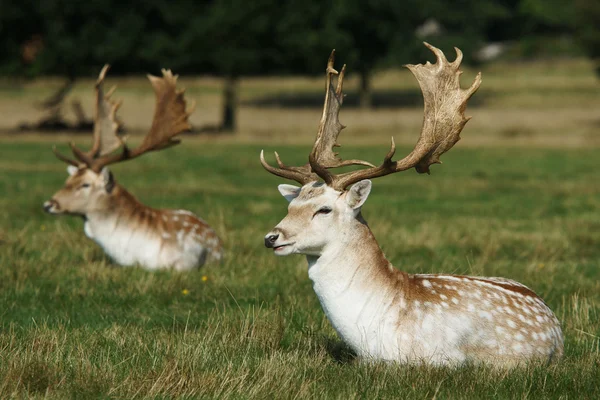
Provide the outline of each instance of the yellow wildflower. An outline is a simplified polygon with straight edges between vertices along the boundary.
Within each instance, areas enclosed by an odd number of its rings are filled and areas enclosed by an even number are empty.
[[[189,295],[189,293],[190,293],[188,289],[184,289],[183,288],[182,293],[184,296]]]
[[[206,282],[208,281],[208,277],[205,275],[203,275],[201,279],[203,281],[201,282]]]

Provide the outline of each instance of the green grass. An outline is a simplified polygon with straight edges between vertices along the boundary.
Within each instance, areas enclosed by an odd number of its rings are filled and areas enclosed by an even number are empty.
[[[84,236],[81,219],[44,215],[41,206],[66,180],[65,166],[52,156],[49,143],[3,140],[0,168],[0,397],[48,398],[189,398],[193,397],[278,398],[578,398],[600,399],[600,178],[597,149],[469,148],[459,145],[444,157],[444,166],[434,166],[431,177],[409,172],[377,180],[363,211],[388,258],[399,268],[409,272],[436,272],[501,276],[515,279],[531,287],[546,300],[562,322],[566,338],[565,357],[558,364],[505,371],[469,366],[458,369],[363,363],[351,357],[329,325],[312,290],[303,256],[277,258],[262,246],[263,236],[286,214],[286,203],[275,188],[281,180],[263,171],[257,159],[261,146],[208,143],[188,139],[184,145],[113,168],[117,179],[146,204],[158,207],[188,208],[207,220],[226,242],[227,258],[225,264],[188,273],[154,272],[114,266],[94,243]],[[286,163],[302,163],[306,158],[307,146],[276,146]],[[346,147],[342,155],[378,161],[387,149]]]

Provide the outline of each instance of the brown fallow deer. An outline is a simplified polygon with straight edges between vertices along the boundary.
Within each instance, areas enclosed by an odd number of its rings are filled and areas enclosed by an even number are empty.
[[[429,172],[430,164],[440,163],[439,158],[458,141],[461,130],[469,119],[464,114],[468,100],[482,83],[480,73],[468,89],[461,89],[459,81],[462,52],[456,48],[457,59],[450,63],[440,50],[426,43],[438,60],[433,64],[407,65],[419,83],[424,99],[424,120],[421,133],[414,150],[403,159],[394,162],[395,145],[392,138],[391,148],[379,167],[362,160],[342,160],[333,150],[343,126],[338,118],[343,99],[342,86],[345,68],[340,71],[335,88],[332,81],[337,72],[333,67],[334,57],[332,53],[327,66],[325,104],[316,139],[307,164],[299,167],[286,166],[275,152],[278,168],[268,165],[261,151],[261,163],[266,170],[278,176],[299,182],[303,186],[279,185],[279,192],[289,201],[288,214],[264,239],[266,247],[273,249],[276,255],[303,254],[307,257],[309,278],[326,315],[339,335],[358,355],[367,359],[442,365],[477,363],[506,366],[537,360],[546,361],[559,358],[563,352],[563,337],[559,322],[543,300],[527,287],[510,279],[439,274],[409,274],[394,268],[386,258],[360,211],[371,190],[371,179],[414,168],[420,173]],[[351,165],[368,167],[335,175],[331,169]]]
[[[64,187],[57,192],[50,200],[44,203],[44,209],[51,214],[81,215],[85,221],[84,229],[87,236],[97,242],[114,261],[122,266],[137,265],[147,269],[173,268],[177,270],[188,270],[202,265],[206,262],[221,260],[223,253],[221,241],[209,225],[189,211],[181,210],[161,210],[148,207],[141,203],[123,187],[116,182],[107,166],[116,163],[133,159],[148,152],[165,149],[179,143],[175,136],[191,128],[183,90],[176,89],[177,76],[166,70],[162,70],[163,77],[148,76],[157,98],[152,125],[139,147],[130,149],[117,134],[120,126],[116,114],[120,104],[111,99],[112,91],[105,95],[103,85],[108,65],[102,69],[95,87],[95,116],[92,148],[88,151],[83,151],[71,143],[71,148],[76,160],[68,158],[53,149],[59,159],[69,164],[67,169],[69,176]]]

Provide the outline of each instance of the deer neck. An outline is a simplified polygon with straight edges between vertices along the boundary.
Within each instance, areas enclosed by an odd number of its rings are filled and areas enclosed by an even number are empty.
[[[87,234],[92,238],[98,238],[99,235],[109,235],[117,229],[134,229],[142,225],[148,224],[155,214],[155,211],[141,203],[123,187],[117,184],[114,188],[112,194],[103,205],[89,212],[85,215],[86,223],[85,229]]]
[[[366,222],[359,215],[345,235],[341,235],[341,239],[328,245],[320,256],[307,256],[309,268],[309,278],[315,282],[323,283],[327,280],[345,281],[352,279],[352,275],[358,271],[364,273],[375,273],[379,271],[386,270],[391,266],[377,242]]]
[[[407,274],[395,269],[386,258],[369,228],[362,218],[358,218],[343,239],[331,246],[326,247],[321,256],[307,256],[309,271],[309,277],[325,313],[335,329],[344,340],[359,353],[372,351],[367,347],[379,341],[369,337],[373,331],[378,335],[389,326],[393,325],[394,321],[387,321],[392,316],[399,316],[400,312],[390,312],[390,308],[401,308],[405,303],[408,281]]]

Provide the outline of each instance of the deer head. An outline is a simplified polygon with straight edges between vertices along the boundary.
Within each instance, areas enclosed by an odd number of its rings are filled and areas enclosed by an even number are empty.
[[[278,187],[281,194],[290,202],[287,215],[265,238],[266,247],[273,248],[276,255],[301,254],[319,256],[330,243],[343,243],[353,231],[347,229],[348,225],[365,223],[360,216],[360,211],[371,190],[371,181],[364,180],[355,184],[347,191],[339,191],[321,182],[312,182],[301,187],[283,184]]]
[[[93,145],[89,151],[83,151],[72,143],[70,145],[75,159],[71,159],[63,155],[53,148],[54,154],[61,160],[69,164],[68,170],[69,176],[64,187],[55,194],[52,199],[44,203],[44,209],[48,212],[56,214],[60,213],[83,215],[89,212],[105,208],[110,202],[110,198],[114,195],[115,181],[109,170],[108,165],[133,159],[147,152],[165,149],[179,143],[175,136],[191,128],[188,118],[192,111],[187,111],[184,91],[176,88],[177,77],[168,70],[162,70],[163,78],[148,75],[156,96],[156,105],[152,125],[148,133],[137,148],[130,150],[124,139],[118,135],[120,124],[116,116],[120,103],[111,99],[114,88],[105,94],[103,84],[109,66],[105,65],[100,74],[95,86],[95,107]]]
[[[469,119],[464,114],[468,100],[482,83],[479,73],[470,88],[461,90],[459,81],[462,52],[455,48],[458,58],[453,62],[448,62],[441,50],[425,43],[438,59],[435,64],[406,65],[419,82],[424,98],[424,118],[421,134],[413,151],[398,162],[392,160],[395,153],[395,144],[392,137],[390,149],[379,166],[360,160],[343,160],[334,152],[340,132],[344,127],[339,121],[339,111],[343,101],[343,83],[345,65],[339,74],[334,68],[334,51],[329,58],[326,71],[326,90],[323,113],[316,138],[307,164],[300,167],[286,166],[275,152],[278,168],[268,165],[261,151],[260,161],[266,170],[276,175],[299,182],[304,186],[280,185],[278,190],[290,202],[287,215],[274,229],[265,236],[265,246],[273,248],[276,255],[285,255],[295,253],[319,256],[330,243],[342,244],[355,231],[347,227],[365,224],[360,211],[371,190],[371,179],[414,168],[419,173],[429,173],[431,164],[440,163],[440,156],[451,148],[460,138],[460,133]],[[332,173],[331,169],[350,165],[367,166],[365,168],[339,174]],[[332,84],[334,76],[338,76],[336,85]]]
[[[84,215],[94,211],[107,209],[110,205],[110,199],[115,183],[112,173],[106,167],[99,173],[94,172],[88,168],[79,168],[70,165],[66,168],[69,176],[63,188],[56,192],[52,198],[44,203],[44,210],[49,213],[56,214]]]

